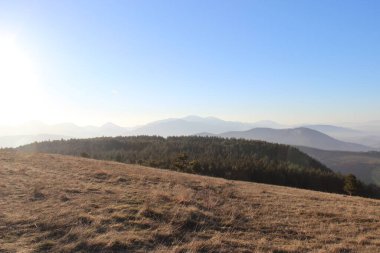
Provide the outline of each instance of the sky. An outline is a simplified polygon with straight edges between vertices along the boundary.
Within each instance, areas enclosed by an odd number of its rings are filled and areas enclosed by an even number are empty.
[[[158,0],[86,1],[82,0],[42,1],[0,0],[0,124],[16,124],[31,120],[40,120],[48,123],[71,122],[83,125],[100,125],[108,121],[125,126],[132,126],[160,119],[190,115],[213,116],[228,120],[251,122],[263,120],[274,120],[285,124],[354,122],[380,120],[380,1],[324,0],[313,1],[303,0],[267,0],[255,1],[191,0],[178,1]]]

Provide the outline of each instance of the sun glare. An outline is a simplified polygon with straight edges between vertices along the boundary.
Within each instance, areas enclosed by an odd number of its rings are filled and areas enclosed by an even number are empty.
[[[0,111],[4,120],[11,122],[19,121],[18,119],[24,119],[36,114],[42,102],[41,89],[37,72],[32,61],[16,42],[15,38],[11,36],[0,36]]]

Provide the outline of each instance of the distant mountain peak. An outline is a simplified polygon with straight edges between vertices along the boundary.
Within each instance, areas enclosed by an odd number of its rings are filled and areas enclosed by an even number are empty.
[[[225,121],[216,117],[209,116],[207,117],[203,117],[195,115],[191,115],[181,118],[180,119],[193,122],[211,122],[209,121],[216,122],[225,122]]]
[[[103,128],[116,128],[114,127],[118,128],[121,127],[111,122],[108,122],[104,124],[100,127]]]
[[[182,118],[179,119],[188,120],[202,120],[205,118],[195,115],[189,115],[187,116],[186,116]]]

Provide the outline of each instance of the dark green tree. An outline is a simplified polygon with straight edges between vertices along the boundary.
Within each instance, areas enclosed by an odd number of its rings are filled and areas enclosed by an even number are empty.
[[[352,174],[350,174],[345,177],[343,190],[348,194],[350,195],[354,195],[358,193],[360,186],[360,184],[356,177]]]
[[[123,162],[123,157],[121,153],[117,153],[116,157],[115,158],[116,161],[119,162]]]
[[[201,165],[199,161],[197,160],[192,160],[189,164],[190,172],[195,173],[199,173],[201,170]]]
[[[185,171],[187,169],[188,165],[188,156],[187,154],[182,152],[183,153],[179,153],[177,156],[174,164],[178,171]]]
[[[82,157],[86,158],[90,158],[90,155],[88,153],[84,152],[83,152],[79,155]]]

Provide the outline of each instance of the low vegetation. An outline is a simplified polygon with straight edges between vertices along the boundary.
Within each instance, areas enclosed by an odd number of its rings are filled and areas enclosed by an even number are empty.
[[[86,139],[77,139],[35,143],[21,147],[18,150],[74,155],[104,160],[111,160],[126,163],[136,164],[167,169],[178,171],[237,180],[265,183],[337,193],[347,193],[344,188],[346,180],[343,176],[334,172],[316,160],[310,157],[291,146],[239,139],[227,139],[215,137],[170,137],[166,138],[151,136],[139,136],[137,137],[109,137]],[[368,186],[358,181],[356,190],[349,194],[380,198],[380,188],[373,186]]]
[[[141,166],[58,155],[21,153],[13,151],[0,151],[0,252],[337,252],[377,252],[380,247],[380,201],[376,200],[283,187],[221,179],[150,168]]]

